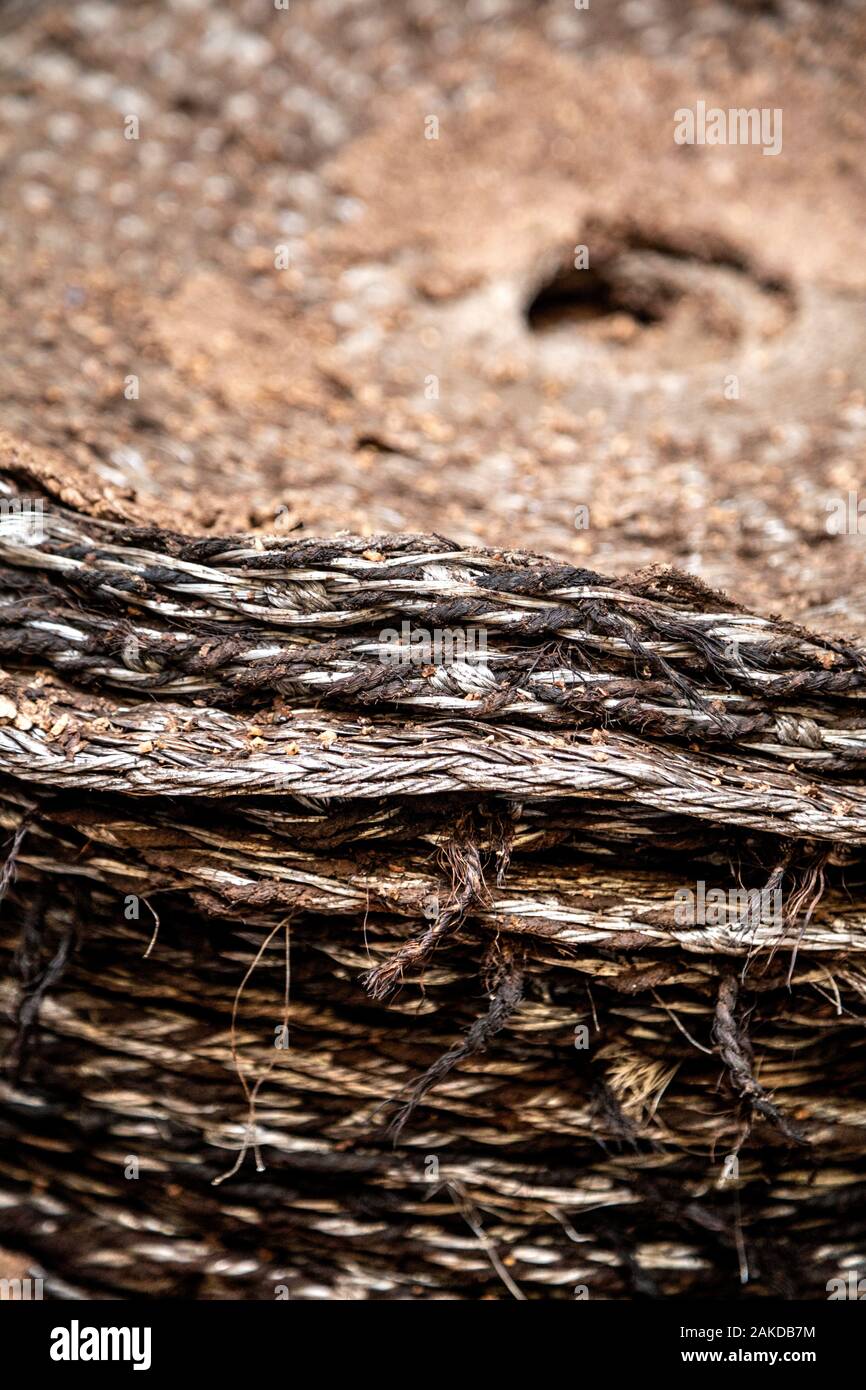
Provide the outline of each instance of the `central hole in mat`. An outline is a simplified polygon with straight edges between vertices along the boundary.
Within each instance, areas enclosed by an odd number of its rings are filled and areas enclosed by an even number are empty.
[[[538,268],[539,279],[528,286],[523,313],[528,332],[558,349],[605,345],[617,351],[635,347],[651,351],[654,367],[688,369],[706,362],[724,359],[745,340],[764,343],[784,330],[796,309],[792,289],[777,278],[755,266],[739,248],[701,234],[674,240],[653,236],[633,228],[618,232],[602,227],[587,234],[588,263],[575,265],[573,252]]]
[[[579,324],[625,314],[642,326],[662,321],[664,314],[662,309],[634,303],[629,294],[625,292],[601,271],[588,269],[562,269],[538,289],[525,311],[526,319],[531,331],[542,332],[569,324]]]

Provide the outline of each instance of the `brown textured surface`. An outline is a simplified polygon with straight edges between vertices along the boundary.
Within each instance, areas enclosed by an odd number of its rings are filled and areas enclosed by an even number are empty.
[[[38,545],[0,536],[0,767],[0,825],[10,833],[0,883],[0,1037],[0,1234],[30,1257],[50,1296],[437,1298],[821,1297],[832,1277],[862,1264],[862,1085],[864,661],[858,647],[747,613],[693,578],[663,568],[618,581],[541,557],[455,547],[436,537],[192,537],[129,525],[122,499],[93,497],[19,453],[0,488],[46,486]],[[408,616],[417,625],[482,624],[486,665],[381,663],[382,628]],[[678,891],[699,885],[780,892],[777,915],[757,922],[740,898],[704,920],[677,916]]]
[[[629,0],[576,12],[568,3],[294,0],[286,13],[250,0],[25,5],[0,3],[0,159],[6,184],[0,243],[0,483],[50,498],[49,538],[38,556],[2,544],[0,754],[2,1029],[0,1235],[13,1269],[44,1271],[49,1296],[384,1298],[620,1297],[826,1297],[827,1279],[864,1266],[862,637],[866,595],[863,537],[828,535],[825,502],[860,486],[866,447],[864,7]],[[481,620],[483,598],[454,542],[501,579],[499,621],[570,595],[512,650],[491,621],[492,644],[514,684],[477,701],[454,670],[434,671],[430,706],[423,671],[389,683],[347,643],[407,614]],[[685,929],[670,920],[673,891],[699,880],[785,886],[785,922],[746,935],[739,919]],[[783,152],[674,145],[673,111],[695,102],[784,109]],[[599,598],[586,587],[662,561],[727,590],[733,602],[671,577],[666,637],[638,610],[625,655],[607,641],[624,599],[669,582],[656,571]],[[223,590],[227,535],[249,532],[253,576],[236,612]],[[579,687],[602,671],[629,687],[625,712],[540,681],[564,673]],[[590,302],[550,303],[579,243],[590,248]],[[243,1078],[264,1077],[256,1115],[265,1171],[247,1153]],[[747,636],[745,663],[703,640],[709,612]],[[815,625],[817,641],[778,625],[758,630],[735,603]],[[364,593],[421,546],[385,607]],[[249,650],[264,634],[281,652],[264,675]],[[173,566],[193,556],[202,590],[184,593]],[[292,1046],[274,1060],[273,1028],[288,1016]],[[250,597],[271,608],[267,625],[242,615]],[[326,681],[318,707],[306,708],[310,678]],[[298,546],[349,530],[369,539]],[[140,117],[140,139],[123,139],[126,115]]]
[[[825,498],[858,487],[865,450],[862,102],[864,16],[859,6],[621,4],[575,11],[559,4],[353,6],[295,3],[288,12],[192,3],[39,8],[4,37],[4,155],[11,175],[0,274],[7,353],[0,377],[7,426],[32,443],[54,445],[105,481],[126,482],[184,515],[227,529],[272,524],[277,505],[314,534],[347,529],[440,531],[463,541],[525,546],[621,572],[657,558],[681,564],[761,608],[812,609],[837,628],[862,618],[864,574],[861,538],[827,536]],[[627,316],[533,333],[524,316],[538,282],[580,242],[600,257],[632,238],[658,250],[649,278],[686,277],[681,305],[662,323],[643,328]],[[679,147],[672,142],[673,110],[702,96],[709,103],[782,107],[783,153],[767,159],[755,147]],[[757,282],[769,273],[787,287],[784,305],[768,301]],[[140,111],[140,141],[123,140],[123,115]],[[123,399],[126,374],[140,375],[140,401]],[[590,506],[591,530],[574,532],[574,509]],[[728,373],[740,376],[740,400],[723,399]],[[424,140],[425,115],[439,117],[440,140]],[[274,270],[275,247],[288,247],[289,269]],[[429,375],[439,377],[439,401],[424,398]]]

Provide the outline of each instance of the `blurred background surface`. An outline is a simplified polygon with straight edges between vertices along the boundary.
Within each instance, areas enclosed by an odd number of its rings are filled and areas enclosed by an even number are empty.
[[[748,602],[846,629],[866,616],[863,538],[827,534],[827,502],[859,487],[866,443],[866,264],[862,255],[865,15],[861,3],[677,3],[673,0],[572,1],[312,0],[179,0],[24,4],[0,4],[1,420],[14,439],[58,451],[99,481],[168,507],[178,528],[435,531],[459,541],[539,550],[616,573],[658,561],[684,566]],[[785,128],[778,156],[752,146],[676,145],[674,112],[701,99],[709,106],[781,109]],[[574,272],[575,249],[584,245],[589,267]]]

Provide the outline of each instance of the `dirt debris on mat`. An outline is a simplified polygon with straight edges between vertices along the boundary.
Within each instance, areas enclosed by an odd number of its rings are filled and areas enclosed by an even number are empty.
[[[22,5],[0,3],[0,152],[6,185],[0,244],[0,828],[0,1264],[10,1280],[38,1279],[47,1297],[447,1299],[826,1298],[831,1279],[865,1269],[863,1030],[866,1001],[866,563],[857,507],[866,453],[866,271],[862,265],[865,11],[861,5],[620,2],[580,11],[552,0],[445,5],[295,0],[288,12],[242,0]],[[783,112],[780,150],[675,143],[674,112],[697,102]]]

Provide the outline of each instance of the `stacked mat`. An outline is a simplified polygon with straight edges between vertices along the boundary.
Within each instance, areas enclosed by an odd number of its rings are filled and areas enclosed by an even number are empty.
[[[19,463],[4,476],[0,555],[0,820],[5,832],[0,978],[5,1060],[0,1117],[0,1245],[27,1254],[53,1295],[255,1298],[611,1298],[719,1295],[817,1297],[864,1266],[866,883],[866,664],[860,647],[748,612],[687,574],[658,568],[619,580],[525,553],[462,548],[439,536],[190,536],[147,520],[111,496],[88,497]]]

